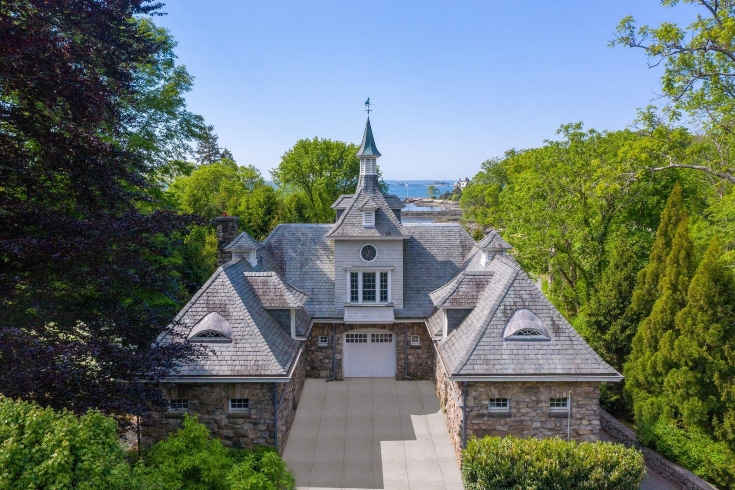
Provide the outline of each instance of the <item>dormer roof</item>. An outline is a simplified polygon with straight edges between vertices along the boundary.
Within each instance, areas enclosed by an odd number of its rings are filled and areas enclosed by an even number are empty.
[[[284,280],[277,273],[268,271],[270,272],[244,272],[244,276],[251,286],[264,308],[269,309],[279,309],[298,308],[303,306],[306,302],[308,298],[306,294],[292,286]]]
[[[489,284],[494,272],[482,270],[480,271],[463,271],[448,283],[440,288],[430,293],[430,297],[435,306],[439,308],[474,308],[477,304],[478,298]]]
[[[251,237],[248,233],[243,231],[228,245],[225,248],[226,251],[241,250],[256,250],[260,245],[260,243]]]
[[[512,246],[505,241],[496,230],[491,230],[481,241],[477,243],[477,247],[482,250],[491,252],[504,251],[512,249]]]

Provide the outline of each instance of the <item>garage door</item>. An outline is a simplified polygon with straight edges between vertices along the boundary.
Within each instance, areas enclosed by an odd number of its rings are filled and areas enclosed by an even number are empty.
[[[343,365],[345,377],[395,377],[395,338],[393,332],[381,331],[370,331],[360,330],[346,333],[344,343]]]

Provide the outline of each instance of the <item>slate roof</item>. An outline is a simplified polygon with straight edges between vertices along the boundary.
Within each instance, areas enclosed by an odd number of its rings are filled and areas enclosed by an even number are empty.
[[[495,254],[485,268],[494,272],[490,282],[479,296],[477,306],[447,338],[438,344],[440,354],[452,375],[562,375],[621,376],[615,370],[601,359],[554,307],[514,260],[508,254]],[[515,311],[522,308],[530,309],[545,324],[551,336],[551,341],[503,341],[503,332],[509,319]]]
[[[370,237],[393,237],[397,238],[408,237],[408,233],[386,201],[381,192],[371,192],[358,188],[358,192],[354,196],[350,203],[332,228],[327,234],[327,238]],[[375,214],[375,226],[367,228],[362,225],[362,208],[367,205],[376,207]]]
[[[494,250],[492,251],[508,250],[512,249],[511,245],[506,242],[499,234],[496,230],[492,229],[477,245],[481,250]]]
[[[494,272],[490,271],[481,270],[479,271],[464,271],[459,274],[451,281],[444,286],[434,291],[429,295],[435,306],[449,308],[460,308],[475,307],[479,296],[490,281]]]
[[[338,197],[337,199],[331,206],[332,209],[346,209],[351,203],[354,198],[354,194],[345,194]],[[383,196],[390,209],[402,209],[406,206],[401,199],[397,196],[393,194],[383,194]]]
[[[219,268],[174,319],[174,327],[182,334],[189,335],[197,323],[209,313],[218,312],[231,326],[231,343],[219,343],[208,345],[214,352],[199,361],[181,366],[178,375],[182,377],[193,376],[287,376],[300,350],[300,343],[290,337],[266,311],[244,273],[250,270],[249,262],[243,259],[230,262]]]
[[[266,272],[245,272],[244,274],[246,279],[250,284],[261,303],[266,309],[270,308],[274,309],[279,308],[297,308],[304,305],[308,297],[307,295],[290,285],[274,272],[270,271]]]
[[[254,239],[246,232],[241,232],[232,242],[225,247],[225,250],[229,251],[236,250],[252,250],[257,249],[261,244]]]

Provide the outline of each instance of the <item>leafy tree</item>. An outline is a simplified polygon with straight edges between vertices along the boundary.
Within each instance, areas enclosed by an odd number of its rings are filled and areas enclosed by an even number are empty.
[[[735,401],[728,396],[735,378],[735,367],[726,356],[735,349],[735,284],[731,272],[722,264],[720,243],[714,236],[695,274],[688,289],[687,306],[677,315],[676,324],[679,335],[674,343],[671,355],[675,367],[669,371],[665,379],[665,415],[670,419],[679,419],[689,430],[699,430],[712,435],[716,432],[735,449],[735,434],[732,423],[735,419]]]
[[[305,139],[300,140],[284,154],[278,167],[271,172],[274,181],[287,196],[285,209],[291,213],[285,216],[286,220],[298,222],[325,223],[334,221],[334,211],[330,207],[340,195],[354,192],[358,182],[360,166],[356,154],[358,149],[357,145],[315,137],[311,140]],[[387,187],[381,179],[381,185],[385,191]]]
[[[169,202],[181,212],[199,215],[209,222],[215,217],[226,214],[240,217],[239,227],[258,240],[264,239],[280,219],[282,207],[276,190],[266,182],[254,166],[239,166],[232,160],[222,159],[213,163],[201,166],[187,176],[181,176],[173,181],[166,194]],[[196,226],[184,239],[183,256],[187,270],[186,277],[190,279],[188,290],[195,290],[209,277],[216,267],[216,239],[212,225]]]
[[[507,152],[503,159],[484,162],[481,171],[464,190],[460,203],[470,218],[499,229],[514,247],[514,254],[528,271],[545,279],[545,291],[560,310],[571,318],[575,318],[594,293],[596,282],[605,270],[609,245],[621,233],[636,241],[648,242],[649,236],[643,230],[656,227],[663,199],[669,192],[676,176],[652,182],[629,177],[639,167],[638,159],[642,152],[642,135],[629,131],[607,132],[583,131],[580,123],[561,126],[559,131],[563,136],[562,141],[549,141],[541,148]],[[635,250],[645,249],[636,245]]]
[[[166,29],[155,26],[150,18],[140,17],[137,21],[142,35],[153,39],[160,47],[152,60],[139,64],[134,72],[134,90],[124,104],[122,121],[124,125],[125,135],[123,142],[127,147],[140,153],[147,164],[154,170],[149,177],[152,183],[162,187],[168,185],[172,178],[191,170],[185,161],[193,149],[192,144],[208,135],[202,117],[188,111],[184,96],[193,87],[193,79],[184,66],[177,65],[174,51],[177,43]]]
[[[661,396],[665,377],[674,364],[672,354],[674,343],[678,334],[675,328],[676,315],[685,307],[687,292],[694,268],[693,253],[693,245],[689,236],[688,219],[685,213],[672,212],[667,216],[670,220],[662,221],[660,228],[671,229],[674,220],[679,219],[671,243],[671,248],[665,260],[657,287],[658,295],[651,309],[651,314],[641,322],[634,337],[630,357],[624,368],[626,379],[626,390],[632,401],[636,421],[640,426],[652,425],[665,410],[664,401]],[[660,258],[654,257],[652,252],[651,262]]]
[[[197,164],[201,165],[205,165],[213,163],[227,156],[231,157],[231,153],[228,149],[228,155],[223,155],[218,142],[218,137],[214,132],[214,126],[210,125],[204,129],[195,151],[195,159]]]
[[[141,213],[142,204],[150,200],[148,178],[155,165],[135,139],[131,114],[142,107],[145,72],[158,64],[170,47],[168,38],[138,19],[154,12],[159,5],[142,0],[88,1],[59,0],[51,7],[20,0],[4,2],[0,19],[0,155],[0,303],[4,318],[0,331],[0,392],[12,397],[35,400],[45,405],[85,413],[89,407],[120,415],[140,412],[149,402],[164,403],[156,383],[179,363],[191,360],[199,351],[187,343],[157,345],[154,340],[165,331],[175,335],[168,327],[182,288],[176,274],[176,239],[193,220],[169,211]]]
[[[430,184],[427,188],[427,193],[428,197],[432,199],[436,199],[437,198],[439,194],[439,190],[437,188],[434,184]]]
[[[30,403],[8,399],[0,396],[0,488],[11,490],[38,488],[50,488],[62,490],[96,490],[102,488],[113,490],[127,490],[131,488],[130,469],[123,450],[120,445],[115,420],[93,411],[78,418],[68,411],[55,412]]]
[[[661,3],[669,8],[681,3],[702,6],[705,16],[698,15],[695,21],[685,29],[668,21],[655,28],[645,25],[638,28],[632,16],[624,18],[617,28],[617,35],[611,44],[643,49],[649,59],[649,66],[657,66],[663,63],[665,68],[661,81],[662,93],[672,102],[666,111],[671,122],[679,120],[683,111],[688,114],[694,124],[704,126],[713,145],[708,158],[677,158],[681,155],[669,154],[669,159],[664,165],[651,165],[648,170],[655,172],[675,168],[685,168],[704,172],[735,184],[735,169],[731,160],[729,148],[732,144],[735,125],[735,34],[735,0],[665,0]]]

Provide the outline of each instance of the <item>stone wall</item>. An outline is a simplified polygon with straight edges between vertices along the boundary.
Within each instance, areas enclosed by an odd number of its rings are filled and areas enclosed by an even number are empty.
[[[279,453],[283,454],[293,421],[303,388],[305,380],[305,357],[302,353],[297,363],[291,380],[287,383],[280,383],[276,385],[278,396],[278,447]]]
[[[442,411],[446,414],[449,437],[459,463],[461,464],[461,458],[462,444],[461,435],[463,420],[461,395],[462,397],[462,392],[458,383],[449,381],[446,376],[446,372],[435,348],[434,347],[435,363],[435,374],[437,394]]]
[[[199,416],[199,421],[206,425],[214,437],[221,439],[225,446],[251,448],[257,445],[275,446],[274,407],[274,388],[278,397],[278,449],[281,454],[284,450],[304,384],[305,374],[305,357],[302,353],[294,370],[292,379],[286,383],[187,383],[173,384],[164,390],[166,399],[189,399],[189,410],[185,411],[148,412],[141,420],[141,446],[148,447],[178,429],[186,413]],[[229,412],[229,400],[234,398],[248,398],[250,409],[240,412]]]
[[[466,382],[466,437],[503,436],[533,437],[540,438],[557,436],[567,438],[567,413],[554,413],[549,411],[549,397],[568,397],[571,391],[571,417],[569,427],[570,436],[575,440],[590,441],[598,440],[600,428],[599,384],[588,382]],[[448,380],[444,367],[437,353],[436,368],[437,393],[442,409],[446,414],[450,438],[458,458],[461,459],[461,445],[463,417],[462,410],[464,384]],[[509,398],[509,412],[488,412],[488,402],[489,398]]]
[[[602,429],[613,441],[641,450],[645,460],[647,468],[653,471],[665,479],[677,489],[688,490],[711,490],[715,488],[704,480],[682,467],[670,461],[651,449],[643,446],[639,443],[633,431],[605,411],[600,408]]]
[[[567,438],[568,419],[567,412],[557,413],[549,412],[549,399],[567,397],[571,394],[571,417],[569,421],[569,432],[572,439],[584,441],[598,441],[600,427],[599,412],[599,383],[582,382],[467,382],[467,436],[483,437],[487,435],[502,436],[510,435],[541,438],[557,436]],[[510,411],[504,413],[492,413],[488,411],[488,402],[489,398],[509,398]]]
[[[408,359],[407,367],[408,375],[413,379],[434,379],[434,371],[433,342],[424,323],[397,323],[388,325],[355,325],[335,324],[336,341],[335,348],[335,372],[337,381],[343,379],[342,361],[343,357],[343,333],[362,328],[372,328],[390,331],[394,333],[396,341],[396,379],[401,380],[405,379],[404,370],[404,327],[408,328],[406,333],[409,343],[405,351]],[[306,376],[312,378],[326,378],[330,376],[332,371],[332,341],[332,324],[322,323],[314,323],[306,343]],[[325,335],[329,337],[329,347],[322,347],[318,346],[318,338]],[[410,346],[410,335],[420,335],[420,346]]]
[[[141,419],[141,443],[143,447],[148,447],[167,436],[179,428],[185,413],[199,415],[199,421],[206,425],[214,437],[221,439],[224,445],[238,447],[252,447],[256,445],[267,445],[274,446],[274,424],[273,397],[274,383],[181,383],[172,385],[165,390],[164,396],[168,399],[189,399],[189,411],[178,411],[150,412]],[[231,398],[249,398],[250,409],[243,412],[229,412],[229,402]]]

